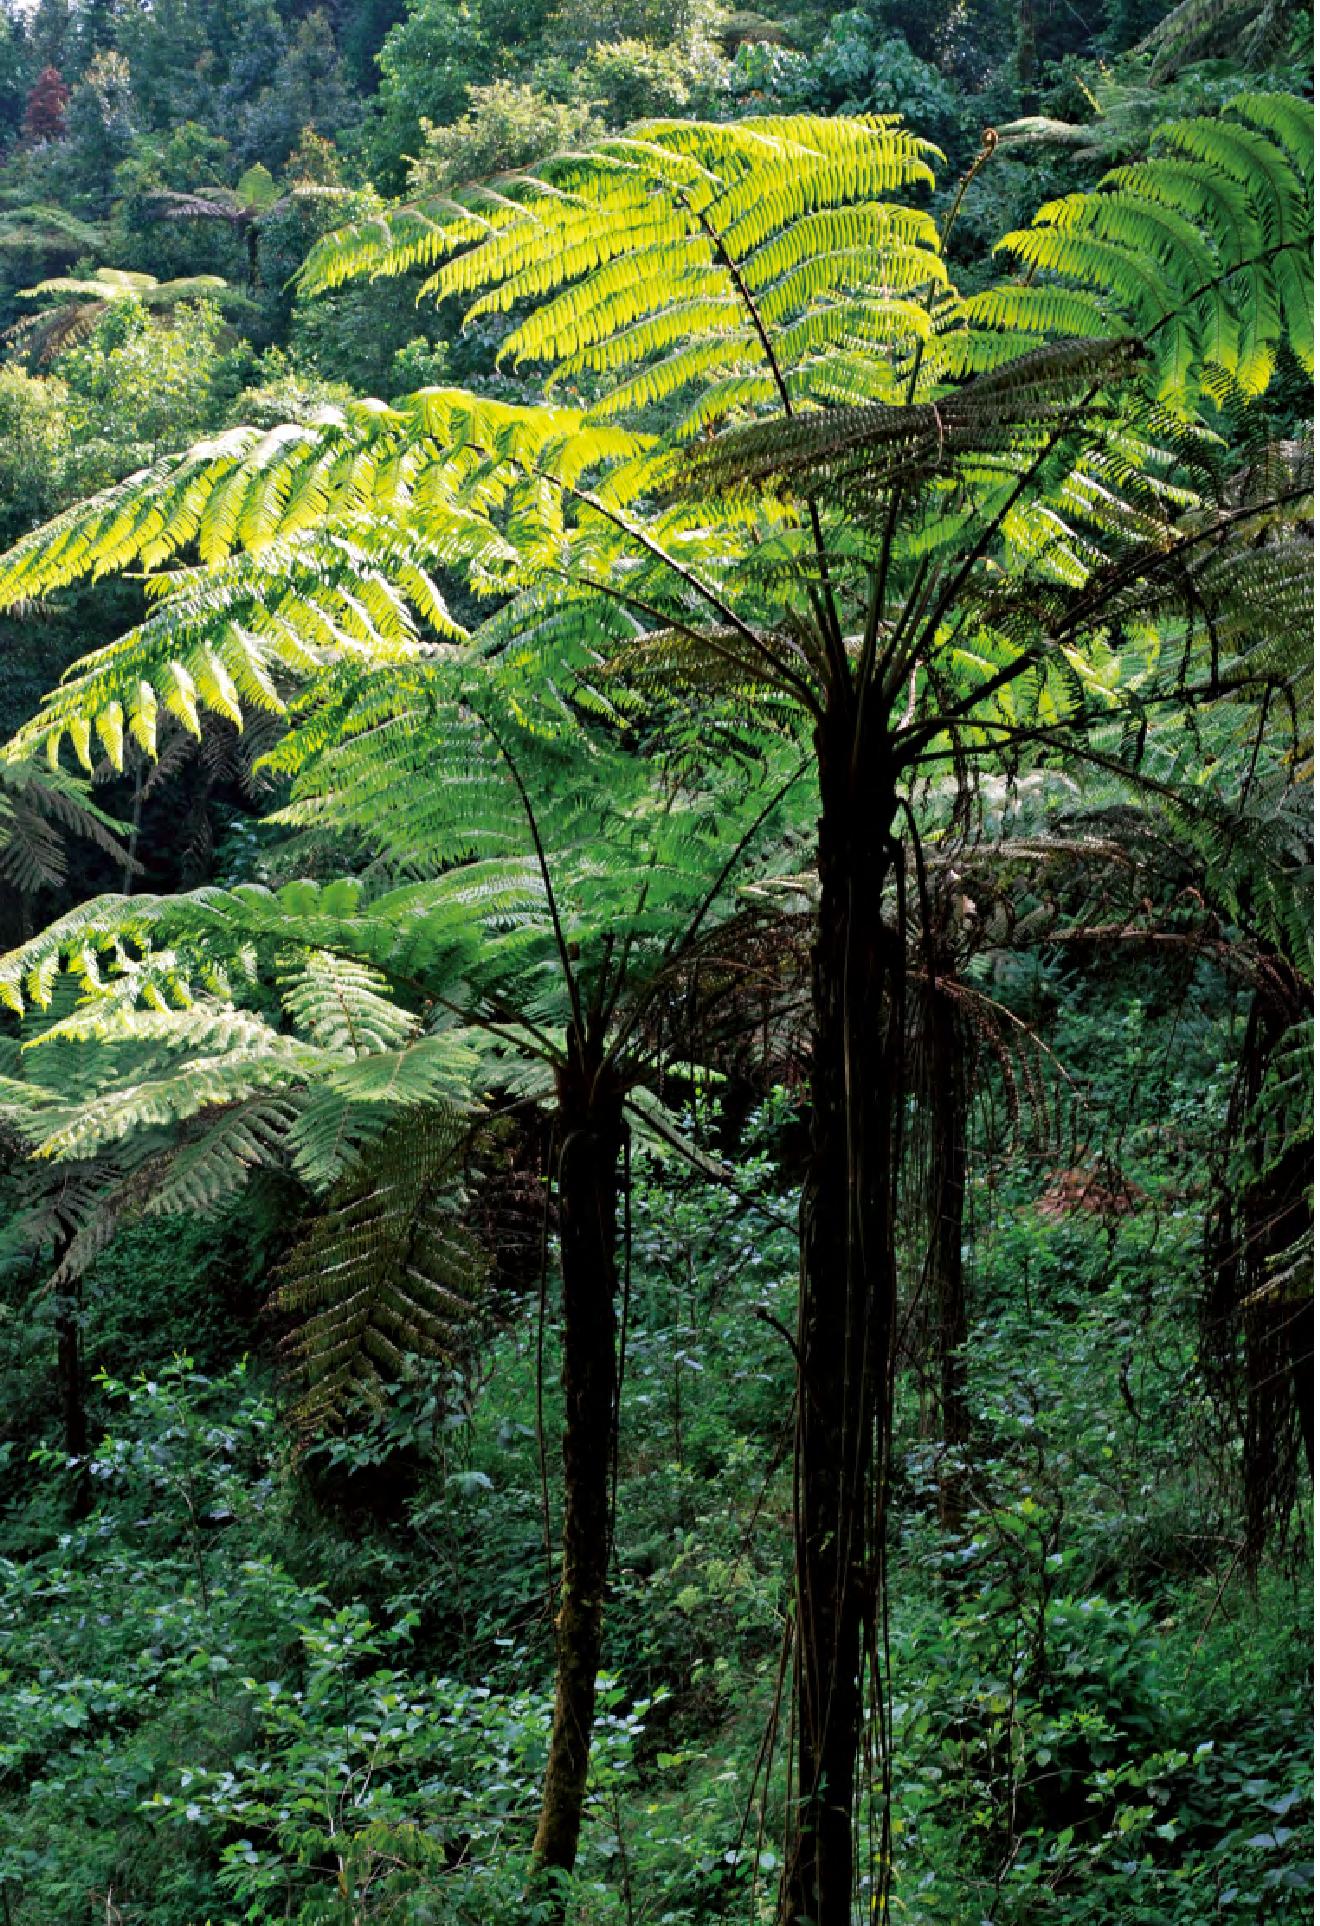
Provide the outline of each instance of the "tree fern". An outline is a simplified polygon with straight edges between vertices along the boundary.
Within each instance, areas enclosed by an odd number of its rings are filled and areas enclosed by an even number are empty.
[[[47,304],[35,314],[25,315],[5,330],[2,338],[25,351],[31,364],[40,368],[86,337],[116,301],[135,300],[151,311],[166,313],[182,302],[223,299],[229,290],[222,277],[202,274],[159,282],[154,276],[100,266],[87,276],[59,276],[19,291],[20,298]]]
[[[1142,44],[1142,50],[1155,54],[1152,79],[1165,80],[1182,65],[1218,50],[1239,52],[1252,66],[1265,65],[1285,38],[1292,11],[1279,0],[1182,0],[1162,20]]]
[[[506,1102],[553,1101],[574,1024],[601,1025],[605,1050],[618,1049],[621,1090],[664,1061],[663,984],[726,883],[711,801],[656,789],[639,766],[601,749],[593,785],[583,792],[581,756],[500,704],[493,685],[481,713],[467,706],[470,683],[438,663],[385,690],[359,679],[372,700],[365,715],[350,701],[346,669],[325,690],[333,728],[311,700],[278,754],[296,781],[289,815],[301,835],[313,836],[320,809],[340,830],[357,822],[376,850],[377,881],[200,890],[188,896],[103,898],[82,907],[5,960],[1,973],[11,1005],[48,1010],[23,1056],[27,1072],[0,1100],[41,1159],[84,1159],[136,1145],[144,1174],[133,1207],[153,1211],[213,1209],[263,1170],[287,1172],[318,1202],[308,1252],[352,1247],[352,1258],[319,1279],[315,1312],[294,1331],[292,1351],[313,1388],[302,1415],[320,1420],[407,1350],[440,1342],[441,1328],[409,1294],[388,1247],[398,1213],[426,1206],[425,1247],[461,1241],[436,1192],[417,1199],[396,1163],[406,1137],[440,1132],[448,1144],[471,1135],[475,1078]],[[768,815],[765,801],[746,795],[741,803],[753,835]],[[59,1004],[68,971],[81,991],[72,1009]],[[307,1278],[280,1306],[295,1311],[308,1290]],[[430,776],[439,761],[455,778],[437,789]],[[427,878],[381,889],[390,872]]]
[[[423,1017],[419,1034],[358,1056],[340,1018],[335,1048],[267,1026],[318,1072],[309,1103],[342,1101],[367,1158],[394,1059],[405,1078],[455,1009],[484,1037],[483,1084],[522,1096],[552,1089],[561,1124],[569,1407],[598,1414],[587,1457],[597,1527],[612,1398],[616,1175],[631,1101],[673,1052],[684,957],[813,773],[816,846],[811,1072],[813,1135],[802,1213],[796,1785],[782,1912],[835,1924],[851,1917],[851,1798],[862,1713],[859,1685],[883,1572],[883,1466],[896,1326],[895,1200],[907,1103],[902,922],[888,911],[921,884],[909,813],[914,786],[952,768],[963,781],[1061,754],[1129,767],[1161,714],[1224,705],[1238,724],[1270,675],[1228,691],[1225,663],[1272,662],[1298,621],[1301,574],[1283,548],[1306,489],[1284,472],[1244,499],[1213,442],[1211,410],[1246,409],[1277,362],[1285,302],[1299,341],[1309,294],[1298,259],[1309,204],[1294,107],[1247,96],[1217,120],[1180,123],[1145,170],[1051,207],[1010,241],[1033,283],[962,301],[949,286],[934,226],[892,200],[927,177],[927,152],[892,123],[779,119],[707,127],[657,123],[430,211],[400,215],[318,251],[307,284],[426,262],[431,293],[512,318],[503,355],[540,365],[584,406],[514,407],[444,389],[266,438],[243,432],[158,468],[20,544],[0,570],[0,595],[44,592],[91,570],[164,564],[194,551],[216,572],[366,516],[497,603],[467,642],[424,649],[405,637],[387,676],[333,638],[278,666],[303,684],[276,763],[293,785],[283,824],[321,860],[348,833],[370,880],[362,895],[307,902],[308,928],[278,936],[284,906],[234,891],[165,915],[139,944],[116,909],[83,918],[4,964],[9,999],[45,994],[67,964],[132,1027],[123,987],[134,974],[189,1025],[213,971],[252,1002],[290,949],[370,966],[353,991]],[[544,1817],[581,1801],[605,1566],[580,1508],[585,1550],[560,1617],[588,1663],[565,1668]],[[60,718],[85,734],[112,700],[132,714],[130,648],[106,685]],[[538,1836],[545,1864],[570,1865],[576,1830]],[[164,1067],[159,1104],[183,1108],[188,1071]],[[452,916],[464,892],[477,943],[455,940]],[[1226,644],[1205,591],[1236,611]],[[315,1156],[342,1139],[318,1109]],[[680,745],[679,778],[661,781],[666,740]],[[291,1086],[237,1083],[226,1104]],[[202,623],[242,707],[239,674]],[[711,740],[742,755],[712,769]],[[618,747],[627,728],[654,764]]]

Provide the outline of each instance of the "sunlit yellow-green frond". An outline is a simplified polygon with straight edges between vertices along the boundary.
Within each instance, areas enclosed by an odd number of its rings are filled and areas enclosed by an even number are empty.
[[[1073,332],[1093,303],[1112,327],[1125,328],[1147,343],[1154,358],[1158,393],[1165,402],[1186,408],[1197,390],[1218,395],[1227,381],[1242,396],[1257,395],[1267,386],[1284,339],[1305,368],[1312,366],[1313,116],[1308,104],[1284,95],[1240,95],[1220,114],[1173,122],[1162,129],[1154,157],[1110,171],[1095,191],[1070,195],[1041,208],[1032,226],[1010,234],[999,244],[1028,270],[1033,285],[995,288],[969,301],[969,317],[993,328],[1029,325]]]

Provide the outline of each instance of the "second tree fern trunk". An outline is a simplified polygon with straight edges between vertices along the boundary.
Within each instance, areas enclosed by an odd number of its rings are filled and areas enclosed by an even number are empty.
[[[550,1748],[533,1856],[537,1872],[571,1873],[576,1857],[584,1809],[602,1635],[604,1598],[611,1545],[611,1476],[616,1408],[615,1313],[617,1203],[623,1128],[621,1093],[575,1051],[561,1079],[558,1189],[563,1297],[564,1489],[562,1583],[556,1627],[556,1688]]]
[[[72,1516],[84,1518],[91,1509],[91,1488],[87,1461],[88,1429],[83,1343],[83,1297],[81,1279],[76,1275],[63,1275],[73,1232],[62,1232],[56,1237],[54,1251],[56,1284],[54,1302],[57,1343],[57,1375],[59,1384],[64,1450],[75,1470],[71,1499]]]

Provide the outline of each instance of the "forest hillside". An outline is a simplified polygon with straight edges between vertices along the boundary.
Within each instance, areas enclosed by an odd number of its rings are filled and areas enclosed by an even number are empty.
[[[807,0],[359,0],[0,0],[0,1919],[4,1926],[719,1926],[1242,1926],[1312,1918],[1313,133],[1311,9],[1274,0],[878,0],[836,11]]]

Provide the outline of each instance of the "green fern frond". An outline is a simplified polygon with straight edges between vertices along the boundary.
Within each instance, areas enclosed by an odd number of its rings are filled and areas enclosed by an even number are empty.
[[[399,1376],[411,1356],[455,1357],[471,1335],[481,1274],[474,1246],[460,1227],[462,1157],[467,1129],[462,1120],[428,1110],[400,1119],[381,1142],[370,1166],[343,1181],[286,1261],[272,1304],[297,1320],[286,1349],[303,1386],[294,1409],[297,1422],[309,1427],[331,1423],[358,1395],[379,1396],[384,1383]]]
[[[354,510],[360,506],[362,479],[359,457],[379,444],[387,450],[400,419],[380,402],[359,401],[323,411],[311,425],[287,425],[265,432],[238,426],[180,455],[171,455],[69,509],[9,551],[0,567],[0,606],[42,595],[85,576],[93,579],[140,564],[151,571],[195,542],[204,563],[224,559],[236,546],[240,523],[275,526],[275,504],[282,503],[277,525],[288,534],[322,519],[330,509]]]
[[[1135,343],[1092,339],[1051,343],[1016,359],[1005,368],[980,376],[941,401],[908,407],[880,405],[838,408],[730,431],[691,458],[685,484],[697,491],[722,488],[757,489],[766,483],[791,479],[809,490],[824,487],[880,491],[897,481],[907,483],[955,471],[966,457],[1030,448],[1032,428],[1054,428],[1073,409],[1093,406],[1099,391],[1133,365]]]
[[[304,1035],[321,1048],[358,1058],[374,1051],[394,1051],[417,1034],[418,1019],[389,998],[387,980],[370,966],[321,950],[312,950],[287,958],[280,975],[283,1007],[296,1033]]]
[[[1177,406],[1188,382],[1208,394],[1227,378],[1245,395],[1261,393],[1270,380],[1285,330],[1303,365],[1311,366],[1311,234],[1313,223],[1312,115],[1309,105],[1288,96],[1251,95],[1230,103],[1221,115],[1173,122],[1162,129],[1154,158],[1111,171],[1096,190],[1044,206],[1032,227],[1007,235],[1001,243],[1035,276],[1049,275],[1041,290],[996,288],[969,301],[969,317],[989,327],[1016,326],[1024,319],[1053,327],[1076,309],[1078,282],[1124,327],[1148,342],[1155,358],[1157,394]]]
[[[468,1111],[478,1058],[467,1038],[456,1029],[414,1039],[396,1049],[376,1051],[354,1059],[341,1056],[322,1066],[318,1078],[308,1086],[285,1142],[291,1170],[310,1191],[321,1196],[360,1164],[403,1112],[438,1111],[458,1115]]]
[[[124,839],[126,828],[92,802],[83,785],[58,772],[43,772],[27,763],[0,763],[0,880],[24,895],[60,886],[68,876],[67,844],[73,838],[97,849],[121,868],[133,867]]]
[[[246,1188],[257,1170],[280,1168],[287,1161],[289,1133],[299,1113],[297,1102],[283,1095],[259,1095],[212,1114],[203,1115],[201,1132],[182,1133],[146,1193],[142,1207],[145,1216],[185,1214],[206,1217]]]
[[[272,1039],[268,1048],[213,1057],[199,1055],[188,1058],[182,1066],[136,1082],[114,1083],[88,1102],[68,1104],[33,1121],[33,1154],[57,1160],[89,1157],[133,1134],[176,1125],[207,1111],[223,1109],[257,1095],[285,1089],[301,1081],[313,1066],[306,1052],[287,1042],[282,1046]]]

